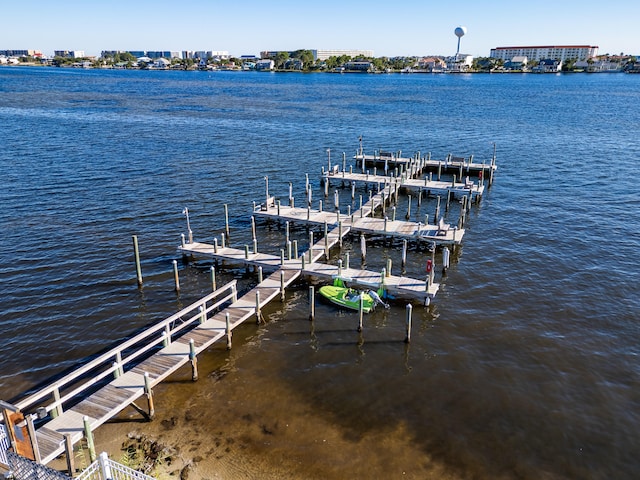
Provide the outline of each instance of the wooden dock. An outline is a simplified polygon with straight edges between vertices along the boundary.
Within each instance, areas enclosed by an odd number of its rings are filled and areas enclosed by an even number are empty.
[[[270,301],[279,295],[301,274],[299,269],[281,269],[269,276],[242,297],[237,299],[236,281],[231,282],[195,303],[120,345],[16,404],[19,410],[25,412],[41,409],[46,416],[43,422],[35,426],[34,455],[39,463],[47,464],[62,453],[70,454],[70,447],[86,436],[86,429],[94,430],[142,397],[146,397],[148,407],[137,409],[151,419],[154,413],[151,388],[188,363],[197,364],[197,355],[220,339],[227,338],[227,345],[231,347],[231,333],[234,328],[252,316]]]
[[[375,174],[342,172],[339,171],[331,175],[324,172],[323,180],[330,183],[331,181],[354,182],[372,184],[379,184],[395,188],[404,189],[414,193],[423,193],[428,196],[433,195],[452,195],[455,199],[467,195],[473,200],[481,197],[485,189],[484,185],[482,181],[475,183],[467,177],[462,182],[454,180],[449,182],[434,180],[427,177],[423,179],[412,178],[414,175],[395,177]]]
[[[464,237],[463,220],[471,200],[480,198],[484,190],[482,180],[475,185],[467,180],[446,182],[419,177],[434,165],[430,157],[405,159],[398,154],[396,158],[384,158],[385,172],[389,171],[390,159],[396,162],[393,175],[378,176],[375,165],[373,175],[365,170],[367,163],[381,160],[361,154],[363,173],[355,173],[330,166],[322,176],[327,197],[330,181],[378,183],[377,194],[369,193],[369,200],[352,213],[334,212],[295,207],[290,188],[290,206],[283,206],[269,195],[267,178],[265,204],[253,206],[253,215],[287,222],[297,222],[324,226],[319,240],[310,232],[308,249],[301,254],[287,241],[287,249],[281,249],[280,256],[259,252],[253,216],[253,243],[240,249],[225,245],[225,236],[211,244],[193,241],[186,208],[189,242],[183,237],[178,250],[184,255],[203,256],[237,264],[258,267],[260,279],[255,287],[238,299],[236,281],[230,282],[177,313],[147,329],[12,405],[0,401],[2,421],[11,423],[11,416],[16,412],[22,419],[20,424],[7,424],[8,431],[20,433],[22,444],[26,441],[31,445],[22,452],[17,449],[17,439],[11,440],[18,452],[45,465],[61,454],[66,453],[69,469],[73,470],[73,445],[86,437],[91,454],[92,431],[130,405],[150,420],[154,417],[153,387],[187,364],[191,365],[192,379],[197,380],[197,355],[221,339],[225,339],[230,349],[233,329],[254,315],[260,323],[262,307],[278,296],[284,301],[285,288],[301,276],[311,276],[330,280],[339,276],[352,286],[367,289],[384,288],[389,297],[429,304],[441,286],[434,281],[435,259],[435,244],[458,246]],[[392,275],[390,259],[380,272],[351,268],[347,254],[345,264],[340,260],[334,265],[328,264],[331,249],[342,244],[343,238],[351,232],[370,235],[404,238],[403,263],[408,240],[434,244],[424,280]],[[459,227],[446,225],[441,217],[433,224],[395,220],[385,215],[385,209],[401,188],[428,194],[460,195],[463,199]],[[458,168],[459,180],[465,168],[470,172],[479,167],[470,160],[466,163],[454,157],[448,160],[447,168]],[[489,171],[491,178],[495,169],[495,154],[491,166],[482,165],[480,172]],[[449,249],[443,247],[443,268],[448,267]],[[263,280],[262,268],[274,271]],[[226,229],[227,239],[229,230],[227,208],[225,204]],[[443,162],[437,162],[438,178],[443,170]],[[411,321],[407,321],[407,342],[410,338]],[[383,218],[374,217],[378,209],[383,209]],[[313,306],[313,288],[310,288],[310,306]],[[137,243],[134,235],[134,246],[137,259]],[[135,404],[144,398],[144,406]],[[285,236],[289,239],[288,223]]]
[[[490,162],[473,162],[473,155],[467,158],[448,154],[446,158],[442,160],[432,159],[430,153],[423,157],[419,157],[420,153],[413,157],[400,157],[401,152],[375,152],[373,155],[358,153],[353,157],[363,170],[368,166],[372,167],[377,166],[383,167],[385,172],[400,166],[407,166],[421,158],[424,160],[424,169],[431,171],[436,171],[440,170],[447,173],[457,173],[470,175],[475,173],[476,177],[480,171],[487,175],[498,168],[495,162],[495,153]]]
[[[433,243],[440,245],[460,245],[466,230],[442,223],[438,225],[415,222],[378,218],[361,215],[359,210],[351,215],[342,214],[338,212],[330,212],[289,206],[271,207],[264,210],[258,205],[254,210],[254,215],[266,218],[277,219],[281,221],[298,222],[304,224],[322,225],[326,223],[333,226],[343,225],[344,235],[349,231],[356,233],[392,237],[422,242]],[[368,206],[363,212],[371,212],[372,207]]]

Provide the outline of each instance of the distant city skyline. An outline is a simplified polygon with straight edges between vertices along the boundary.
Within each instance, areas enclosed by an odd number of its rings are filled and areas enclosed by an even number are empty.
[[[35,49],[52,56],[54,50],[84,50],[87,56],[99,56],[102,50],[209,50],[228,51],[231,56],[257,55],[263,50],[329,49],[344,50],[373,50],[375,57],[438,55],[455,55],[458,39],[453,32],[457,26],[466,26],[467,32],[461,40],[460,52],[486,58],[495,47],[526,45],[596,45],[600,54],[640,54],[640,30],[635,26],[640,15],[640,2],[612,0],[604,4],[590,0],[558,2],[547,0],[522,4],[501,0],[486,3],[463,0],[430,4],[413,0],[394,2],[327,0],[321,3],[286,0],[269,3],[250,0],[231,2],[154,0],[91,2],[76,0],[25,0],[21,2],[8,2],[2,7],[1,49]]]

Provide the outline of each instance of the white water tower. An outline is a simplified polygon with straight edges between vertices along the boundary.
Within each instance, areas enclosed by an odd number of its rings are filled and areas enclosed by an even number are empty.
[[[458,56],[460,48],[460,40],[467,32],[467,28],[463,26],[460,26],[455,28],[454,33],[458,38],[458,42],[457,46],[456,57]]]

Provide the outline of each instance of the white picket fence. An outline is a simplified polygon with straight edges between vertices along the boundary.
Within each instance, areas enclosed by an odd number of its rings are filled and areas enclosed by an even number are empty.
[[[76,478],[80,480],[156,480],[152,477],[147,475],[109,459],[107,453],[103,452],[98,456],[97,460],[90,465],[79,475]],[[8,470],[10,466],[7,452],[10,446],[10,441],[4,424],[0,423],[0,464]]]
[[[118,463],[108,458],[107,453],[103,452],[98,456],[97,460],[84,470],[80,475],[76,477],[79,480],[155,480],[154,478]]]

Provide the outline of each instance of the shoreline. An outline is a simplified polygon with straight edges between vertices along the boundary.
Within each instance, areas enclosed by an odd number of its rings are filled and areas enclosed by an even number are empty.
[[[465,476],[455,474],[423,451],[420,440],[412,438],[411,427],[402,423],[378,427],[374,418],[355,419],[357,427],[344,424],[324,410],[304,401],[304,397],[295,394],[287,382],[274,382],[274,378],[265,378],[264,371],[252,371],[244,363],[256,361],[249,345],[243,345],[235,354],[220,351],[208,352],[202,363],[207,363],[206,375],[195,382],[191,381],[189,368],[182,369],[154,389],[155,418],[148,422],[133,407],[128,407],[112,420],[94,431],[95,454],[106,452],[111,459],[134,468],[130,460],[139,460],[143,453],[151,451],[158,459],[153,475],[161,479],[178,478],[182,480],[213,479],[337,479],[357,477],[457,480]],[[81,441],[76,446],[76,469],[88,466],[88,452]],[[52,462],[51,466],[63,470],[67,467],[63,456]],[[125,452],[126,447],[145,445],[144,449],[132,448],[137,451],[133,457]],[[259,396],[249,394],[257,389],[265,393]]]

